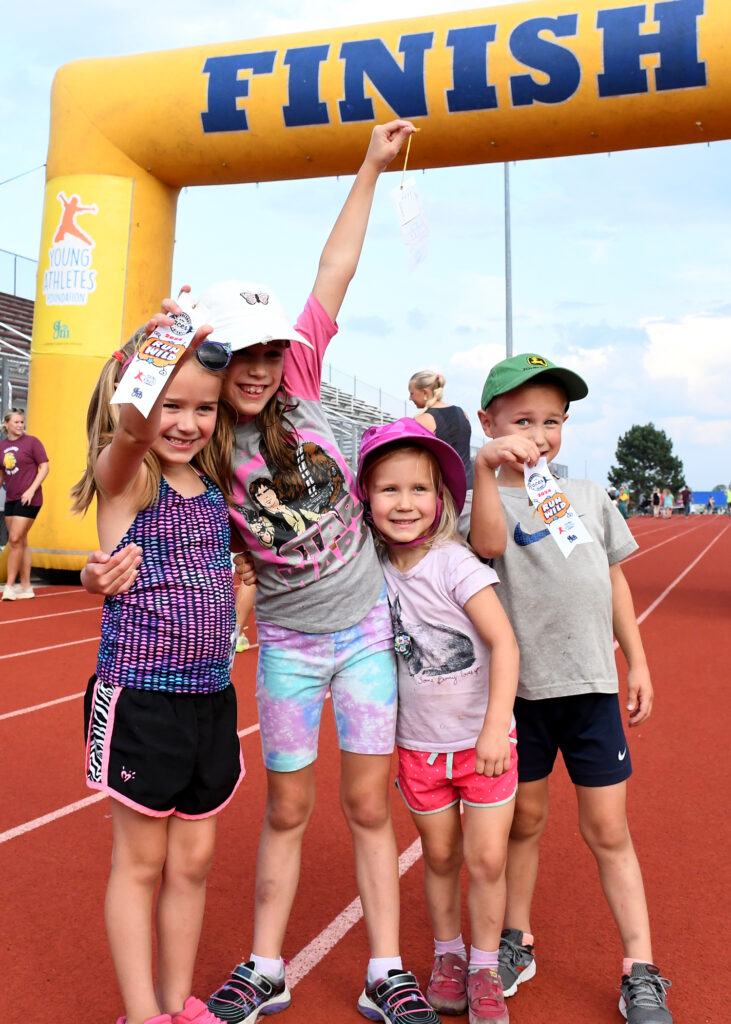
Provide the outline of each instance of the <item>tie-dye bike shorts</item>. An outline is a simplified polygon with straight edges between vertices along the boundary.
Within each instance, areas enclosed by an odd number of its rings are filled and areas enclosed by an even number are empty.
[[[309,634],[262,622],[257,623],[259,654],[256,691],[263,753],[266,768],[287,773],[303,768],[316,760],[322,709],[327,696],[331,694],[340,749],[354,753],[389,754],[394,748],[397,701],[397,684],[392,625],[384,586],[378,602],[362,620],[353,626],[335,633]]]

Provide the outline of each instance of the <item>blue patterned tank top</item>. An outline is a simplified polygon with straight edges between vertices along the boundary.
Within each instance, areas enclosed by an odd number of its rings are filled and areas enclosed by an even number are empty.
[[[132,542],[143,547],[143,559],[136,581],[127,593],[104,599],[97,673],[102,682],[140,689],[180,693],[203,694],[220,691],[230,684],[230,652],[235,620],[235,603],[230,556],[230,534],[228,509],[221,491],[208,477],[201,477],[206,487],[205,493],[185,499],[162,478],[156,503],[139,512],[115,551]]]

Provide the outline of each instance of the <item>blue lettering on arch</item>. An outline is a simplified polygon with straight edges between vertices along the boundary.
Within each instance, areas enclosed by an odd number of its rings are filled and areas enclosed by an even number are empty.
[[[209,75],[208,92],[208,110],[201,113],[202,126],[205,133],[248,130],[248,122],[245,110],[237,108],[237,98],[249,96],[249,79],[238,79],[238,71],[249,70],[255,74],[270,74],[273,70],[276,51],[264,51],[256,53],[227,55],[207,58],[202,71]]]
[[[564,102],[575,93],[581,83],[581,66],[574,53],[539,35],[541,31],[551,31],[555,37],[576,36],[578,17],[575,13],[551,18],[532,18],[518,25],[510,36],[510,51],[515,58],[530,67],[543,72],[549,76],[548,84],[538,84],[530,74],[513,75],[510,79],[513,106],[530,105],[537,102],[555,104]]]
[[[641,34],[640,27],[648,17],[648,5],[643,4],[614,10],[598,11],[596,27],[603,30],[604,72],[597,76],[599,97],[645,93],[648,91],[647,71],[640,66],[640,57],[645,54],[660,54],[660,65],[655,71],[655,86],[658,91],[706,86],[706,64],[698,59],[698,39],[697,18],[704,14],[704,0],[670,0],[654,4],[654,20],[661,26],[657,32]]]
[[[372,101],[364,95],[364,79],[366,75],[399,117],[409,118],[427,115],[427,108],[424,77],[424,52],[432,46],[434,32],[426,32],[402,36],[399,43],[399,51],[404,54],[403,70],[380,39],[343,42],[339,56],[345,61],[344,80],[344,99],[339,104],[341,120],[345,123],[375,119]]]
[[[284,124],[288,127],[321,124],[329,124],[328,106],[320,100],[319,85],[320,64],[326,60],[330,49],[329,44],[288,49],[283,62],[290,67],[288,92],[289,104],[283,107]]]
[[[447,91],[447,104],[449,112],[458,112],[497,108],[496,88],[488,83],[488,71],[487,48],[489,43],[495,40],[496,24],[450,29],[447,36],[447,45],[453,47],[453,88]]]

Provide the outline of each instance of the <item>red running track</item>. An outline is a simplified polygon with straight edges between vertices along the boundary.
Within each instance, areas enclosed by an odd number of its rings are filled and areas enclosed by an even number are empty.
[[[625,562],[657,695],[652,718],[629,735],[635,773],[630,785],[630,825],[645,877],[656,957],[664,974],[673,980],[670,1002],[676,1024],[725,1024],[729,1019],[722,969],[728,902],[727,851],[731,843],[727,812],[728,674],[731,609],[731,520],[718,516],[630,521],[641,550]],[[0,871],[3,881],[4,938],[0,955],[0,1024],[40,1024],[57,1019],[82,1024],[112,1024],[122,1011],[103,929],[102,906],[112,841],[107,803],[84,786],[81,693],[94,666],[100,603],[75,587],[40,589],[37,600],[0,606]],[[544,842],[534,916],[539,973],[508,1002],[513,1024],[621,1024],[617,1003],[621,952],[613,922],[600,891],[594,862],[578,835],[573,790],[561,766],[551,781],[552,812]],[[338,756],[331,716],[325,713],[318,764],[318,805],[305,842],[301,884],[285,944],[294,999],[281,1024],[354,1024],[361,1019],[355,1008],[369,954],[356,891],[348,834],[338,805]],[[237,657],[234,671],[248,776],[221,819],[196,976],[196,991],[202,998],[219,985],[230,968],[250,952],[255,854],[265,790],[253,696],[256,648]],[[394,791],[393,811],[402,864],[402,951],[405,964],[425,982],[431,965],[431,938],[423,902],[421,863],[411,819]]]

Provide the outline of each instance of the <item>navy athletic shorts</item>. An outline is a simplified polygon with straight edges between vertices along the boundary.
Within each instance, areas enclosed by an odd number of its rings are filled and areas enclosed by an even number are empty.
[[[591,787],[609,786],[626,780],[631,774],[631,759],[624,732],[617,694],[587,693],[539,700],[516,699],[514,710],[517,727],[519,783],[535,781],[545,778],[551,773],[558,750],[562,753],[570,778],[575,785]]]

